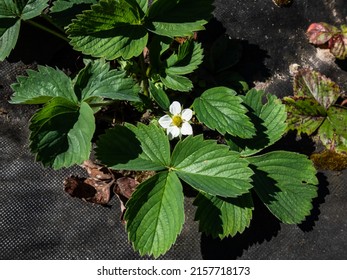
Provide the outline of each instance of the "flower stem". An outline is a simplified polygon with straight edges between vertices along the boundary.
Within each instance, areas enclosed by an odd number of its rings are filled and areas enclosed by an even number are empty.
[[[43,25],[41,25],[41,24],[31,20],[26,20],[27,23],[31,24],[31,25],[36,27],[49,33],[67,42],[69,42],[68,38],[61,34]]]
[[[53,21],[51,17],[44,13],[43,14],[42,12],[41,17],[44,19],[59,30],[63,33],[65,33],[64,28],[60,26]]]
[[[144,58],[144,54],[141,54],[139,58],[139,60],[141,71],[142,72],[141,75],[142,84],[143,88],[143,92],[145,96],[149,96],[149,85],[147,73],[147,69]]]
[[[106,101],[97,103],[89,103],[89,105],[91,108],[100,107],[111,105],[117,102],[119,100],[108,100],[110,101]]]

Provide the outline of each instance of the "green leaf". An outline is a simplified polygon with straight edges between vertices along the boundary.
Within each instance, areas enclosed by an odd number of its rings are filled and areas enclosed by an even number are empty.
[[[136,0],[136,1],[141,9],[142,9],[143,12],[146,13],[148,9],[148,0]]]
[[[134,126],[130,124],[126,124],[125,126],[116,126],[113,128],[106,131],[106,134],[102,135],[97,143],[96,153],[99,160],[104,164],[111,168],[118,170],[126,169],[127,170],[162,170],[169,166],[170,156],[170,148],[168,139],[163,130],[153,124],[147,126],[138,122],[138,126]]]
[[[203,49],[201,48],[201,44],[191,40],[187,40],[187,41],[180,45],[177,54],[173,54],[168,60],[168,66],[165,70],[167,74],[183,75],[191,73],[202,63],[203,57]]]
[[[190,136],[181,141],[176,145],[172,154],[171,165],[171,169],[183,180],[199,191],[205,192],[211,195],[218,195],[224,197],[235,197],[247,193],[252,186],[250,183],[253,172],[249,168],[246,160],[239,158],[238,153],[231,152],[226,145],[220,145],[211,140],[203,140],[202,134],[194,137]]]
[[[167,95],[164,90],[160,87],[156,85],[152,82],[150,80],[149,85],[149,89],[150,93],[159,106],[164,110],[169,111],[170,101]]]
[[[224,87],[217,87],[206,90],[199,98],[195,99],[193,105],[197,118],[208,127],[217,131],[222,134],[229,133],[229,134],[243,138],[251,138],[255,133],[255,128],[250,119],[246,114],[248,110],[246,108],[242,103],[242,97],[236,96],[236,92],[231,89]]]
[[[174,1],[158,0],[153,2],[148,12],[148,18],[146,19],[147,27],[149,30],[157,34],[170,37],[179,36],[187,36],[192,35],[194,31],[204,30],[204,26],[212,16],[212,12],[214,8],[212,5],[213,1],[211,0],[178,0]]]
[[[30,138],[31,142],[30,147],[32,152],[36,154],[36,160],[41,161],[44,166],[50,166],[56,169],[82,163],[85,160],[89,158],[91,147],[91,142],[95,129],[95,122],[92,109],[87,104],[83,102],[80,107],[68,100],[60,97],[55,97],[32,117],[30,127],[31,133]]]
[[[327,112],[327,117],[321,126],[318,131],[318,136],[327,149],[332,150],[339,152],[347,152],[347,109],[344,107],[331,106]]]
[[[54,97],[62,97],[67,99],[76,104],[80,100],[88,102],[92,101],[95,97],[108,98],[115,100],[140,101],[139,93],[140,88],[132,78],[126,77],[125,71],[114,70],[110,70],[110,65],[101,60],[88,62],[85,68],[81,70],[73,81],[62,71],[50,67],[38,66],[38,71],[28,70],[28,77],[18,77],[16,83],[11,86],[15,93],[11,99],[11,103],[16,104],[42,104],[47,102]]]
[[[0,18],[7,18],[14,17],[18,17],[20,16],[21,8],[12,0],[2,0],[0,3]]]
[[[27,20],[40,15],[43,10],[48,6],[48,0],[15,0],[17,1],[9,0],[1,0],[0,5],[0,61],[3,61],[10,54],[12,50],[15,46],[17,42],[20,29],[21,20]]]
[[[303,155],[295,153],[282,151],[277,151],[254,157],[246,158],[251,164],[254,172],[253,179],[254,189],[262,201],[275,216],[284,223],[292,224],[299,223],[305,219],[305,216],[309,215],[312,208],[312,199],[317,196],[317,187],[318,181],[315,175],[316,172],[311,161]]]
[[[280,139],[286,130],[286,114],[285,107],[279,99],[275,95],[266,94],[262,91],[258,91],[252,88],[243,98],[244,103],[248,108],[249,112],[247,114],[252,121],[256,129],[256,134],[252,138],[248,139],[227,135],[226,138],[229,145],[236,145],[242,156],[247,156],[252,155],[271,145]],[[265,98],[267,102],[263,104]]]
[[[250,224],[252,217],[253,203],[252,198],[250,193],[245,194],[236,198],[226,198],[200,193],[194,201],[194,205],[198,207],[196,212],[195,219],[199,221],[199,231],[210,235],[214,238],[218,238],[222,239],[229,236],[233,237],[238,233],[242,233]]]
[[[133,79],[127,76],[125,71],[117,70],[110,70],[110,65],[101,59],[96,61],[90,61],[83,70],[82,69],[75,80],[75,86],[74,86],[76,94],[81,100],[87,100],[94,97],[98,97],[109,98],[113,100],[123,100],[139,102],[141,100],[139,96],[140,88]]]
[[[21,20],[27,20],[37,16],[41,14],[42,10],[48,6],[48,0],[15,0],[17,1],[9,0],[1,0],[0,5],[0,61],[3,61],[10,53],[15,46],[18,39],[19,32],[20,28]]]
[[[63,11],[70,9],[74,6],[80,5],[83,4],[96,4],[97,2],[97,0],[57,0],[53,2],[53,6],[50,11],[52,12],[50,13],[55,13]]]
[[[298,135],[304,133],[310,136],[318,129],[323,122],[326,117],[326,111],[314,98],[310,97],[309,98],[305,97],[284,97],[283,101],[286,107],[288,128],[290,130],[296,130]]]
[[[161,57],[170,47],[174,39],[163,36],[161,36],[154,34],[153,35],[153,36],[148,47],[149,49],[149,54],[150,64],[153,72],[153,68],[156,72],[160,72],[163,65],[163,62],[161,61]]]
[[[146,45],[148,38],[147,30],[142,25],[143,12],[135,0],[102,0],[97,4],[92,6],[91,10],[84,11],[83,14],[78,15],[76,19],[68,27],[67,32],[71,41],[72,46],[77,50],[89,55],[96,57],[102,57],[111,60],[121,57],[128,59],[141,54]]]
[[[334,104],[340,95],[340,89],[338,85],[328,78],[320,73],[307,68],[298,69],[298,73],[294,77],[294,95],[298,97],[314,97],[320,105],[327,109]]]
[[[55,0],[49,14],[52,19],[54,23],[63,28],[71,23],[71,22],[76,16],[76,15],[80,14],[85,10],[90,9],[91,4],[95,4],[99,1],[95,0]]]
[[[159,67],[160,79],[165,86],[171,89],[184,92],[188,92],[193,88],[193,84],[189,78],[182,76],[182,75],[191,73],[201,64],[203,57],[203,51],[200,44],[192,41],[187,41],[180,46],[177,54],[172,54],[165,62],[161,62]],[[164,75],[160,74],[164,72]]]
[[[43,10],[47,7],[48,7],[48,0],[1,0],[0,5],[0,18],[13,17],[21,18],[23,20],[27,20],[37,16],[40,15]]]
[[[168,88],[172,89],[173,90],[185,92],[189,92],[193,87],[193,85],[190,79],[186,77],[180,75],[170,74],[166,74],[165,78],[161,76],[160,79],[163,84]]]
[[[127,222],[126,228],[128,232],[129,239],[133,244],[134,248],[139,251],[141,255],[147,254],[156,257],[167,252],[176,240],[178,234],[181,232],[184,221],[184,201],[182,185],[176,175],[171,172],[161,172],[140,184],[126,205],[125,219]]]
[[[0,61],[3,61],[10,54],[12,50],[15,46],[18,39],[18,37],[20,29],[20,21],[12,18],[6,19],[4,19],[0,18]]]
[[[51,99],[55,97],[62,97],[67,99],[74,103],[77,103],[77,98],[73,90],[71,79],[63,72],[57,69],[54,69],[50,67],[38,66],[38,71],[29,70],[27,71],[28,77],[17,77],[17,83],[13,84],[12,88],[15,92],[10,101],[13,104],[41,104],[45,103]]]
[[[27,20],[35,17],[40,15],[44,9],[48,7],[48,1],[50,0],[18,0],[14,2],[16,2],[18,6],[21,10],[21,19],[23,20]]]

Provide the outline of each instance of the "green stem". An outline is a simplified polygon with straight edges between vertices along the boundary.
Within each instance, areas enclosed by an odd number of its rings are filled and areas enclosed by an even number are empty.
[[[104,106],[111,105],[117,102],[119,100],[112,100],[103,102],[95,103],[89,103],[89,106],[93,108],[96,107],[100,107]]]
[[[141,76],[142,76],[141,78],[143,86],[143,92],[145,96],[149,96],[149,84],[147,74],[147,69],[144,58],[143,54],[141,54],[139,58],[140,61],[141,73],[142,71]]]
[[[64,28],[60,26],[53,21],[51,17],[46,14],[42,13],[41,16],[44,19],[52,25],[56,27],[58,29],[63,33],[65,33]]]
[[[27,23],[31,24],[31,25],[36,27],[49,33],[67,42],[69,42],[68,38],[67,38],[63,35],[53,30],[38,23],[34,21],[30,20],[26,20]]]

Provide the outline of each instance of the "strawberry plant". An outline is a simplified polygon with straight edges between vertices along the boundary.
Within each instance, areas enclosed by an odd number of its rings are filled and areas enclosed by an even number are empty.
[[[44,166],[57,169],[83,163],[90,158],[93,148],[100,168],[90,168],[90,175],[94,171],[101,172],[92,176],[100,181],[104,174],[108,189],[113,184],[122,189],[121,182],[115,178],[114,173],[127,171],[146,174],[146,178],[133,185],[131,194],[126,196],[124,220],[129,239],[137,251],[157,257],[166,252],[176,240],[184,223],[184,199],[183,186],[194,189],[197,194],[194,203],[200,231],[218,238],[223,238],[241,233],[250,225],[254,209],[252,196],[257,196],[280,221],[291,224],[300,223],[310,212],[313,198],[317,196],[317,180],[312,162],[304,155],[280,150],[264,151],[281,138],[287,130],[285,106],[276,96],[242,86],[243,94],[224,86],[205,87],[195,72],[207,56],[214,73],[224,73],[235,64],[234,58],[223,60],[216,50],[229,55],[230,50],[221,46],[226,39],[219,40],[210,53],[205,53],[201,43],[194,39],[196,32],[203,30],[213,11],[212,0],[152,0],[55,0],[51,8],[46,0],[38,1],[25,0],[19,1],[5,0],[0,4],[1,60],[6,57],[15,44],[20,23],[40,15],[56,25],[61,31],[58,35],[69,42],[74,49],[84,55],[85,66],[70,77],[60,70],[40,65],[36,71],[28,70],[27,76],[20,76],[12,86],[14,93],[10,102],[14,104],[38,104],[42,106],[32,117],[30,123],[30,149]],[[110,122],[106,131],[100,134],[96,133],[96,118],[107,114],[109,109],[122,116]],[[136,118],[135,111],[147,116]]]

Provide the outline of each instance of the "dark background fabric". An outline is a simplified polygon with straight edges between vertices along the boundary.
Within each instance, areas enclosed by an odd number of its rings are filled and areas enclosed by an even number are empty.
[[[9,59],[0,63],[0,246],[0,259],[144,259],[138,253],[134,252],[120,219],[120,208],[118,200],[113,198],[108,207],[91,204],[69,196],[63,189],[63,180],[70,175],[85,175],[84,171],[78,166],[57,171],[42,166],[34,161],[34,156],[29,152],[28,123],[37,106],[11,105],[7,102],[12,93],[10,85],[18,74],[24,74],[27,68],[35,68],[38,63],[60,67],[77,62],[69,60],[64,43],[57,41],[50,45],[51,36],[23,25],[19,42]],[[320,58],[315,47],[309,44],[304,33],[310,23],[322,21],[336,25],[347,23],[347,6],[344,0],[294,0],[290,7],[280,8],[274,5],[271,0],[216,0],[215,18],[208,27],[219,32],[209,34],[210,38],[223,31],[232,39],[240,40],[243,44],[246,55],[239,70],[249,83],[281,97],[293,94],[288,67],[293,63],[312,67],[334,80],[345,90],[347,86],[346,62],[332,62]],[[216,240],[199,233],[198,223],[194,221],[195,207],[191,205],[194,198],[187,196],[185,201],[186,219],[182,232],[173,246],[161,259],[347,259],[347,201],[346,172],[320,171],[318,173],[319,183],[319,195],[315,200],[311,215],[300,225],[286,225],[281,223],[268,212],[262,204],[256,201],[254,215],[251,225],[243,234],[222,240]],[[313,147],[289,137],[279,144],[286,149],[309,153]]]

